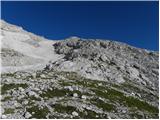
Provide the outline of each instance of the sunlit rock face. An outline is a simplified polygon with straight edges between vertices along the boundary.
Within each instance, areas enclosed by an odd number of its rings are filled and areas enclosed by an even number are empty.
[[[158,110],[159,100],[159,92],[158,94],[159,86],[159,66],[158,62],[159,58],[159,53],[157,52],[133,47],[129,45],[111,40],[89,39],[85,39],[74,36],[60,41],[51,41],[33,34],[24,30],[22,27],[15,26],[3,21],[1,21],[2,50],[1,51],[2,64],[1,85],[1,96],[2,94],[1,103],[1,118],[7,118],[9,119],[14,118],[18,119],[31,118],[45,118],[50,119],[59,118],[63,119],[65,118],[102,119],[119,118],[123,119],[132,118],[154,118],[158,119],[159,109]]]
[[[55,63],[53,65],[55,64],[54,69],[61,70],[76,72],[77,72],[86,77],[90,77],[92,79],[99,79],[105,81],[116,82],[121,83],[126,82],[126,78],[127,79],[133,82],[136,82],[142,85],[146,85],[152,87],[152,88],[157,87],[158,83],[158,76],[152,71],[160,69],[159,68],[158,63],[158,52],[155,52],[137,48],[130,46],[126,44],[112,41],[104,40],[97,40],[70,38],[72,39],[67,39],[63,41],[55,43],[54,45],[56,53],[65,55],[64,59]]]
[[[52,61],[56,61],[57,59],[61,58],[61,55],[55,54],[53,46],[52,45],[57,41],[52,41],[36,35],[32,33],[26,31],[21,27],[10,24],[2,20],[0,21],[1,25],[1,49],[2,67],[1,72],[14,72],[20,70],[35,70],[44,68],[47,63],[52,60]]]

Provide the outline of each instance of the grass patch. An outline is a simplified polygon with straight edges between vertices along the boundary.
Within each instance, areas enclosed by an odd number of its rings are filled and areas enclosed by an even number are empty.
[[[64,87],[65,86],[71,86],[75,83],[74,82],[62,80],[59,80],[59,84]]]
[[[159,112],[158,108],[155,107],[150,105],[146,102],[144,101],[140,101],[139,99],[132,97],[125,97],[125,101],[129,108],[130,107],[136,107],[140,110],[144,110],[149,112],[152,113],[159,113]]]
[[[94,88],[97,87],[97,83],[95,81],[87,79],[82,79],[84,80],[76,80],[76,84],[84,87]]]
[[[5,98],[1,100],[2,102],[10,100],[12,97],[10,96],[6,96]]]
[[[15,73],[3,73],[5,74],[1,74],[2,79],[3,78],[10,77],[14,77],[15,75]]]
[[[76,108],[71,106],[64,106],[59,104],[56,104],[52,107],[54,107],[54,110],[60,113],[66,113],[70,114],[74,111],[76,111]]]
[[[141,101],[138,99],[131,96],[128,97],[126,96],[121,92],[111,89],[107,89],[107,92],[102,91],[100,90],[94,89],[93,91],[95,92],[97,96],[99,96],[103,98],[109,99],[110,101],[114,103],[114,102],[118,102],[119,103],[132,108],[137,107],[139,111],[140,110],[143,111],[147,111],[152,114],[157,114],[159,112],[158,108],[154,107],[155,106],[150,105],[146,102],[145,101]],[[100,101],[99,103],[101,103]]]
[[[96,115],[99,115],[95,112],[90,110],[85,109],[85,111],[84,112],[80,112],[79,114],[80,118],[85,119],[96,119],[97,118]]]
[[[25,89],[26,88],[29,86],[26,84],[16,84],[12,83],[10,84],[6,84],[2,85],[1,90],[1,94],[3,94],[7,92],[7,91],[12,89],[21,87]]]
[[[58,97],[68,96],[69,97],[73,96],[74,93],[77,93],[80,98],[82,95],[91,95],[88,93],[82,93],[78,90],[75,90],[71,91],[67,89],[54,89],[52,90],[47,90],[47,92],[42,93],[40,96],[44,98],[45,97],[49,98]]]
[[[56,89],[52,89],[54,90],[49,90],[46,92],[41,94],[40,96],[43,97],[53,98],[54,97],[60,97],[65,96],[68,91],[69,90],[64,90],[63,88],[62,90]]]
[[[8,109],[5,109],[4,114],[10,114],[14,113],[14,109],[10,108],[6,108]]]
[[[113,102],[117,101],[120,102],[121,101],[121,97],[124,96],[123,93],[120,92],[112,89],[104,89],[108,91],[106,92],[103,90],[96,89],[92,89],[92,91],[96,93],[96,95],[103,98],[108,99]]]
[[[91,119],[96,119],[96,117],[97,119],[96,115],[100,116],[98,118],[108,118],[103,116],[102,116],[93,111],[85,109],[83,112],[78,111],[75,107],[71,106],[64,106],[60,104],[56,104],[52,106],[56,112],[61,113],[73,114],[71,113],[75,111],[79,114],[79,115],[73,118]],[[54,118],[58,118],[56,117],[54,116]]]
[[[45,107],[42,109],[41,110],[38,106],[34,106],[30,108],[26,108],[28,109],[26,110],[32,114],[32,118],[43,119],[45,119],[47,115],[49,112],[48,108],[46,107]],[[34,112],[34,114],[31,113]]]
[[[144,116],[141,115],[137,113],[132,113],[128,115],[132,116],[130,117],[134,119],[134,118],[137,119],[144,119]]]
[[[32,100],[41,101],[41,99],[39,98],[34,97],[36,96],[30,96],[29,99]]]
[[[91,103],[98,107],[98,108],[102,108],[103,110],[108,112],[109,111],[110,112],[114,110],[115,110],[115,106],[111,104],[107,103],[106,103],[103,101],[97,98],[93,98],[95,99],[91,99]]]

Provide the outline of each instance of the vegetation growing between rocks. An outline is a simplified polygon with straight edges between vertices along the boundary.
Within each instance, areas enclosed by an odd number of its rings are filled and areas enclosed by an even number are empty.
[[[4,115],[5,114],[10,114],[14,113],[14,109],[10,108],[9,108],[5,109]]]
[[[46,107],[42,108],[42,109],[37,106],[32,106],[31,108],[27,108],[27,111],[31,113],[33,113],[35,114],[32,114],[32,118],[43,119],[47,118],[46,117],[49,112],[48,108]]]
[[[84,95],[88,98],[84,100],[95,106],[99,109],[101,109],[105,112],[114,112],[114,113],[118,112],[117,109],[117,105],[128,107],[130,109],[134,109],[136,108],[135,112],[130,112],[131,119],[132,118],[144,118],[144,116],[143,116],[136,111],[141,111],[152,116],[156,118],[158,112],[159,112],[158,108],[155,107],[151,105],[144,101],[138,99],[133,96],[129,96],[124,93],[125,89],[129,88],[134,91],[139,91],[143,92],[146,94],[148,93],[144,91],[142,91],[137,87],[133,85],[133,86],[128,83],[119,84],[115,84],[107,82],[95,80],[88,79],[84,77],[79,76],[77,73],[67,72],[52,72],[52,74],[48,72],[49,73],[42,73],[47,77],[41,80],[47,81],[48,79],[47,75],[50,74],[50,76],[57,76],[57,78],[60,74],[64,78],[56,81],[63,88],[59,88],[53,87],[44,91],[40,94],[40,97],[45,99],[46,100],[54,98],[64,98],[60,100],[55,104],[51,106],[53,108],[54,112],[62,113],[66,113],[72,116],[72,112],[76,111],[79,115],[72,118],[108,118],[107,114],[101,114],[97,113],[94,111],[84,108],[84,112],[81,112],[75,107],[67,105],[67,106],[62,105],[62,103],[66,102],[73,101],[75,98],[72,94],[77,93],[78,96],[76,98],[81,104],[82,103],[84,102],[82,98],[80,98]],[[31,113],[34,113],[31,118],[46,118],[46,117],[49,112],[48,108],[47,107],[41,108],[35,105],[33,101],[41,101],[41,99],[34,96],[32,96],[23,99],[28,99],[28,106],[27,111]],[[2,94],[4,94],[9,90],[14,89],[18,90],[19,87],[26,88],[29,86],[26,84],[3,84],[2,87]],[[72,87],[75,86],[85,89],[86,89],[91,92],[84,92],[77,90],[71,90],[64,88],[68,86]],[[50,114],[49,118],[58,118],[61,116],[51,115]],[[11,97],[5,97],[2,101],[6,101],[11,99]],[[12,110],[9,110],[6,112],[12,114]],[[18,103],[23,103],[23,100],[16,100],[21,102]],[[65,118],[71,118],[69,117],[65,116],[67,117]]]
[[[12,89],[16,89],[20,87],[25,88],[29,87],[28,86],[27,84],[16,84],[12,83],[10,84],[6,84],[2,85],[1,90],[1,94],[3,94],[7,92],[7,91]]]

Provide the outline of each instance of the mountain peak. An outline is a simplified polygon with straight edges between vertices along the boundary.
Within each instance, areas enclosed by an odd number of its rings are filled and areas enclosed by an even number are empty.
[[[1,26],[1,30],[3,30],[15,32],[24,32],[23,28],[16,25],[10,24],[3,20],[0,21]]]

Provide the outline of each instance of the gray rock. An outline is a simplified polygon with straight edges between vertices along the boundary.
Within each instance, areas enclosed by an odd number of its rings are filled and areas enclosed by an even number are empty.
[[[73,93],[73,97],[78,97],[78,94],[77,93]]]
[[[28,94],[29,96],[33,96],[37,98],[39,97],[37,93],[33,91],[29,91]]]
[[[19,91],[23,92],[25,90],[21,87],[19,87]]]
[[[98,86],[102,86],[102,83],[98,83]]]
[[[27,105],[29,103],[28,100],[26,100],[22,102],[24,103],[22,104]]]
[[[45,78],[47,77],[43,74],[41,74],[40,76],[41,78]]]
[[[78,116],[79,114],[75,111],[73,111],[72,114],[74,116]]]
[[[12,91],[12,95],[14,96],[18,94],[17,91],[13,90]]]
[[[1,107],[1,113],[0,114],[3,114],[4,112],[4,108]]]
[[[133,92],[132,91],[131,96],[135,96],[135,93]]]
[[[69,90],[72,91],[73,91],[73,90],[72,86],[65,86],[64,88]]]
[[[108,117],[107,115],[108,119],[112,119],[108,114]]]
[[[100,59],[104,62],[106,61],[110,61],[109,60],[105,55],[101,55]]]
[[[32,112],[32,114],[35,114],[35,112]]]
[[[133,78],[138,78],[139,74],[139,71],[136,69],[131,67],[127,68],[129,69],[130,76]]]
[[[31,75],[34,80],[36,77],[36,73],[32,73]]]
[[[2,115],[1,117],[2,119],[6,119],[8,117],[6,115]]]
[[[116,79],[115,77],[115,81],[118,83],[124,83],[125,81],[123,77],[124,76],[119,75],[119,77],[118,75]]]
[[[83,95],[82,94],[81,98],[86,100],[87,98],[87,96]]]
[[[126,110],[122,110],[122,113],[126,113],[127,111]]]
[[[25,113],[25,118],[27,118],[27,119],[33,116],[28,112]]]

